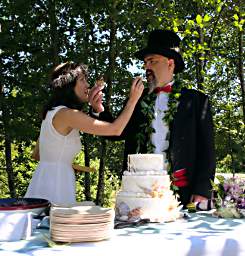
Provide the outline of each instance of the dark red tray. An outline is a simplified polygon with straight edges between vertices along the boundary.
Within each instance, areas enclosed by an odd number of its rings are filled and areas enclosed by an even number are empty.
[[[39,208],[48,207],[50,203],[49,201],[45,199],[35,198],[2,198],[4,199],[0,199],[0,211],[2,210],[6,211],[13,210],[26,210],[30,209]]]

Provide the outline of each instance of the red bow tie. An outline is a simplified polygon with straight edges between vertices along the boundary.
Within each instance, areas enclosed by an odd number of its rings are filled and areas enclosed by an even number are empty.
[[[165,85],[167,86],[161,87],[157,87],[152,91],[157,94],[161,92],[170,93],[171,93],[172,89],[172,85],[170,84]]]

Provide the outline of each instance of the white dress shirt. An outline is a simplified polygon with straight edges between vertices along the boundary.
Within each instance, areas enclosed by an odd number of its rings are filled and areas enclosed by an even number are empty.
[[[167,150],[169,146],[169,142],[166,138],[168,131],[169,133],[169,128],[165,121],[163,120],[165,116],[165,111],[167,111],[168,107],[169,93],[161,92],[157,95],[154,107],[154,119],[152,122],[152,127],[154,128],[155,132],[152,133],[151,137],[151,141],[154,146],[155,146],[154,151],[155,154],[161,154],[166,150]],[[174,81],[173,81],[169,83],[169,84],[173,85]]]
[[[166,139],[167,134],[169,130],[168,126],[164,120],[163,119],[165,115],[165,111],[169,110],[168,109],[168,104],[169,94],[165,93],[159,93],[156,98],[154,109],[154,119],[152,122],[152,127],[154,128],[155,132],[153,132],[151,136],[152,144],[155,146],[154,151],[155,154],[162,154],[167,148],[168,150],[169,143]]]

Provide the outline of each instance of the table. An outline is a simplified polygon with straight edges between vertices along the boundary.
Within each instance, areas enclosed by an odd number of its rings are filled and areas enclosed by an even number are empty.
[[[111,239],[99,242],[81,243],[51,247],[48,247],[48,243],[44,238],[50,234],[48,230],[37,229],[30,240],[23,240],[16,242],[10,242],[0,243],[0,256],[19,256],[23,255],[42,256],[50,255],[69,256],[91,256],[130,255],[128,256],[137,255],[146,256],[156,255],[185,256],[245,256],[245,219],[224,219],[213,217],[210,212],[191,213],[189,218],[177,220],[176,222],[164,223],[153,223],[135,228],[116,229]]]

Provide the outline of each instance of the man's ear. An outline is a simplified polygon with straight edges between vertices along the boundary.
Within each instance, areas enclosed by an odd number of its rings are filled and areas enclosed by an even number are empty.
[[[174,71],[175,65],[174,59],[168,59],[168,64],[170,69]]]

